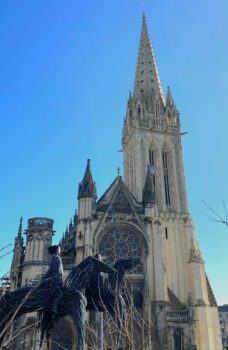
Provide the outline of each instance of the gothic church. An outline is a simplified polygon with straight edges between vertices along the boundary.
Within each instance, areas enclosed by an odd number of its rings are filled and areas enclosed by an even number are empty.
[[[133,287],[136,306],[140,310],[140,316],[145,314],[151,326],[135,340],[137,344],[132,347],[124,341],[121,349],[155,350],[179,350],[183,349],[214,350],[222,350],[220,335],[217,305],[205,271],[204,264],[196,237],[193,223],[188,208],[182,153],[180,116],[170,90],[164,95],[155,58],[148,31],[145,15],[143,15],[142,26],[134,89],[128,100],[127,112],[124,121],[122,137],[122,145],[124,160],[124,178],[118,175],[103,195],[97,200],[95,183],[92,176],[90,161],[88,160],[84,176],[78,191],[78,210],[61,241],[64,272],[67,275],[74,265],[79,263],[86,257],[99,252],[110,265],[118,258],[142,256],[142,264],[130,274],[128,278]],[[46,271],[50,262],[46,248],[51,244],[53,232],[53,219],[35,217],[28,220],[25,247],[23,243],[21,222],[16,239],[11,271],[11,289],[13,290],[27,283]],[[35,335],[30,333],[27,337],[29,342]],[[103,342],[95,349],[105,349]],[[70,335],[72,344],[75,336]]]

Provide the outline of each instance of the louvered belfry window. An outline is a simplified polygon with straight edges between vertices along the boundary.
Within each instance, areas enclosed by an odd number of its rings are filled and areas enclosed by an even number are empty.
[[[151,149],[149,151],[149,164],[150,166],[152,179],[154,190],[155,192],[155,166],[154,151],[155,150]]]
[[[169,179],[168,162],[167,152],[164,148],[162,152],[163,167],[164,179],[165,197],[166,201],[166,205],[169,206],[171,205],[170,194]]]

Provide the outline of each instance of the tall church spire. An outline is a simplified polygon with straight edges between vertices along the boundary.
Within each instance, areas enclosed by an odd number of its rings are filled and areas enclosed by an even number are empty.
[[[156,182],[156,203],[158,208],[165,211],[168,207],[178,211],[187,212],[187,201],[181,150],[180,146],[180,122],[179,113],[174,102],[170,88],[165,99],[153,50],[148,31],[145,14],[143,13],[141,34],[134,88],[133,94],[129,96],[126,116],[124,120],[122,139],[122,143],[124,159],[124,179],[129,189],[138,201],[142,202],[144,186],[147,176],[147,164],[157,169],[154,175],[154,185]]]
[[[137,66],[135,82],[134,89],[134,97],[142,102],[144,102],[147,104],[155,98],[160,99],[165,107],[165,99],[158,70],[152,45],[150,39],[148,31],[146,19],[145,14],[143,14],[141,35],[140,40],[140,45],[139,49]]]

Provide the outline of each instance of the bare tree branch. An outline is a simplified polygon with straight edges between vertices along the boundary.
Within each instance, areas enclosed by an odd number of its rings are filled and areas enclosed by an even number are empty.
[[[223,208],[225,216],[225,218],[223,217],[211,207],[204,201],[202,201],[204,205],[208,208],[211,213],[215,215],[214,216],[212,215],[204,214],[207,218],[210,221],[224,224],[224,225],[228,226],[228,219],[226,207],[224,200],[223,201]]]

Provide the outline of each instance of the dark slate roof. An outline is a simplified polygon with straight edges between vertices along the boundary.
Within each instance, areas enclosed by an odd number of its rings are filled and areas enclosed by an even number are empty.
[[[97,202],[97,211],[106,212],[110,207],[110,211],[122,213],[130,213],[134,211],[138,214],[144,214],[144,209],[142,204],[138,202],[132,194],[128,189],[123,180],[121,176],[117,176],[110,186]]]
[[[225,304],[221,306],[218,306],[218,311],[221,312],[228,312],[228,304]]]
[[[84,176],[82,181],[79,185],[78,192],[78,199],[83,198],[95,198],[96,200],[96,186],[92,176],[90,164],[90,160],[88,158],[87,163],[87,164]]]

